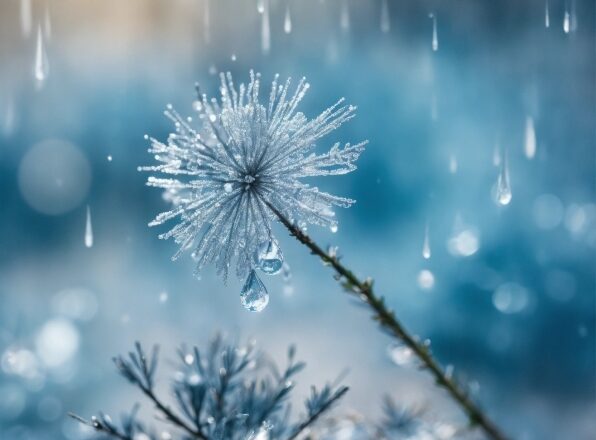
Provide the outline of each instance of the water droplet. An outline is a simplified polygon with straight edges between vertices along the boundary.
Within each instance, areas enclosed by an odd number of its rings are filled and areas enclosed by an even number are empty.
[[[110,163],[113,159],[112,155],[108,155],[107,158],[107,159]]]
[[[550,18],[549,5],[549,1],[547,0],[545,0],[545,27],[548,28],[550,27]]]
[[[40,85],[44,82],[48,75],[49,71],[49,64],[47,59],[47,55],[45,49],[41,27],[40,25],[38,28],[36,49],[34,69],[34,75],[36,79]]]
[[[348,32],[350,28],[350,17],[349,4],[348,6],[347,0],[343,0],[341,5],[340,16],[340,27],[344,32]]]
[[[159,298],[159,302],[162,303],[166,303],[168,300],[169,296],[167,292],[164,291],[160,293]]]
[[[270,52],[271,40],[270,26],[269,19],[269,15],[268,0],[262,0],[263,4],[263,9],[261,13],[262,15],[261,26],[261,47],[263,54],[267,54]]]
[[[388,5],[388,1],[386,0],[382,0],[381,6],[380,27],[381,31],[384,33],[388,33],[390,30],[390,17]]]
[[[255,256],[256,263],[258,268],[265,273],[271,275],[275,275],[281,271],[283,264],[283,256],[278,244],[273,238],[260,245]]]
[[[419,288],[420,288],[424,290],[429,290],[433,288],[435,281],[434,275],[430,270],[424,269],[419,272],[417,279],[418,284]]]
[[[564,13],[563,28],[563,29],[565,33],[569,33],[570,31],[570,14],[568,9],[566,9]]]
[[[266,307],[269,301],[269,295],[264,285],[257,275],[255,271],[251,270],[241,291],[241,303],[248,311],[260,312]]]
[[[338,225],[337,223],[333,223],[330,227],[330,231],[333,233],[337,233],[338,229]]]
[[[210,40],[210,13],[209,0],[204,0],[204,18],[203,16],[204,22],[203,26],[204,34],[204,39],[206,44],[209,44]]]
[[[423,242],[422,253],[422,255],[424,259],[430,259],[431,257],[431,250],[429,236],[429,225],[427,221],[425,228],[424,238]]]
[[[286,6],[286,8],[284,20],[284,32],[287,34],[291,33],[292,29],[292,24],[291,13],[289,3]]]
[[[536,138],[533,118],[529,116],[526,119],[525,131],[525,135],[524,152],[528,159],[533,159],[535,155],[536,151]]]
[[[32,26],[32,15],[31,0],[21,0],[20,9],[21,27],[22,33],[24,37],[28,37],[30,35]]]
[[[84,240],[85,246],[90,249],[93,245],[93,234],[91,216],[90,209],[88,205],[87,204],[86,213],[86,222]]]
[[[449,171],[451,174],[455,174],[457,172],[458,166],[457,158],[456,158],[455,154],[451,154],[449,160]]]
[[[507,155],[506,150],[503,155],[501,166],[494,192],[495,196],[495,200],[498,205],[504,206],[509,204],[512,198],[512,193],[510,185]]]
[[[194,356],[191,354],[187,354],[184,356],[184,360],[187,365],[192,365],[194,361]]]
[[[227,193],[231,193],[233,189],[233,185],[229,182],[224,184],[224,191]]]
[[[414,353],[412,349],[405,345],[401,343],[391,343],[387,348],[387,353],[389,357],[396,365],[401,366],[407,366],[412,364],[414,360]]]
[[[265,0],[257,0],[257,10],[259,14],[263,14],[263,13],[265,10]]]
[[[231,57],[231,61],[235,62],[237,59],[237,58],[236,54],[232,54]]]
[[[433,51],[437,51],[439,47],[438,37],[437,24],[437,18],[435,13],[431,13],[430,15],[429,13],[429,18],[431,18],[432,22],[432,43],[431,41],[432,49]]]

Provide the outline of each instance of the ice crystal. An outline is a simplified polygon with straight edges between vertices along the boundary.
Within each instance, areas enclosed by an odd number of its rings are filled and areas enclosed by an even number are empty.
[[[175,130],[165,143],[150,137],[150,150],[159,164],[140,168],[156,174],[148,178],[148,185],[164,189],[173,208],[158,215],[149,225],[153,226],[177,218],[179,223],[159,237],[165,239],[172,238],[181,246],[174,259],[191,247],[197,273],[207,264],[213,263],[225,280],[235,260],[237,277],[244,277],[252,270],[259,267],[259,249],[275,241],[271,227],[277,217],[275,211],[298,225],[315,224],[336,230],[337,224],[333,207],[350,207],[355,200],[332,195],[301,181],[305,177],[338,175],[352,172],[366,142],[341,147],[338,142],[327,152],[318,155],[314,150],[318,141],[354,116],[356,107],[344,104],[343,98],[311,120],[296,109],[310,86],[303,77],[292,91],[289,78],[283,85],[275,75],[267,103],[260,101],[260,75],[251,71],[248,85],[235,86],[230,73],[221,74],[220,97],[210,99],[197,88],[198,99],[192,104],[197,118],[184,118],[169,105],[164,114],[174,122]]]

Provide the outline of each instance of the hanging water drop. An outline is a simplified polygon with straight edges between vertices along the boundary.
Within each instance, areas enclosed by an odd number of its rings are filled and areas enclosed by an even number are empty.
[[[93,234],[91,216],[90,209],[88,205],[87,204],[86,213],[86,222],[84,240],[85,246],[90,249],[93,245]]]
[[[532,117],[528,116],[526,119],[525,131],[525,135],[524,152],[528,159],[533,159],[535,155],[536,151],[536,138],[535,131],[534,122]]]
[[[500,205],[504,206],[509,204],[512,198],[512,194],[509,179],[509,174],[507,156],[506,150],[503,155],[501,166],[495,189],[495,201]]]
[[[292,29],[292,22],[290,9],[289,2],[286,6],[286,10],[284,20],[284,32],[287,34],[291,33]]]
[[[240,295],[242,304],[248,311],[258,312],[262,311],[267,305],[269,301],[269,295],[264,285],[257,275],[255,271],[251,270],[243,287]]]
[[[257,267],[266,274],[275,275],[281,271],[283,264],[283,256],[278,244],[275,239],[270,239],[261,244],[257,250],[255,257]]]
[[[41,26],[38,27],[36,51],[34,69],[34,75],[36,79],[41,86],[45,80],[49,72],[49,67],[42,34]]]
[[[412,349],[402,343],[391,343],[387,348],[387,353],[389,357],[396,365],[401,366],[407,366],[412,364],[414,360],[414,353]]]
[[[388,1],[386,0],[382,0],[381,6],[380,27],[381,31],[384,33],[388,33],[390,30],[390,16],[389,12]]]
[[[550,18],[549,5],[549,1],[547,0],[545,0],[545,27],[548,28],[550,27]]]
[[[429,223],[427,222],[425,227],[424,240],[423,239],[422,255],[424,259],[430,259],[431,257],[431,251],[429,233]]]
[[[438,37],[437,24],[437,19],[436,14],[433,13],[429,14],[429,18],[431,18],[432,22],[432,43],[431,43],[433,51],[437,51],[439,47]]]
[[[30,36],[32,25],[32,15],[31,0],[21,0],[20,7],[21,28],[23,36],[26,37]]]
[[[257,0],[257,10],[259,14],[262,14],[265,10],[265,0]]]
[[[263,9],[261,13],[262,14],[261,27],[261,47],[263,54],[268,54],[270,50],[271,39],[269,17],[269,13],[268,0],[262,0]]]
[[[342,0],[340,14],[340,27],[344,32],[348,32],[350,28],[350,15],[349,6],[347,2],[347,0]]]

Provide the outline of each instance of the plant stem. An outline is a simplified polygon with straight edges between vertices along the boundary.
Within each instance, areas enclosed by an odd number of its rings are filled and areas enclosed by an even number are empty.
[[[332,256],[325,252],[307,235],[294,225],[282,214],[276,208],[269,204],[269,208],[274,212],[281,222],[297,240],[306,246],[326,264],[331,266],[337,274],[347,292],[356,296],[367,305],[373,312],[373,318],[392,336],[400,341],[411,349],[421,363],[422,367],[430,372],[439,386],[443,387],[466,414],[472,426],[477,426],[482,429],[487,436],[494,440],[506,440],[507,438],[498,428],[471,399],[467,393],[458,385],[456,381],[449,377],[431,354],[428,347],[418,342],[416,338],[408,332],[395,316],[394,312],[385,305],[383,297],[378,296],[374,293],[372,280],[361,280],[342,264],[336,256]]]

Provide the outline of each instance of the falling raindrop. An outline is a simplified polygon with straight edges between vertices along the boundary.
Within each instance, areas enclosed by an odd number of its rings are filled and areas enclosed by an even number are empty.
[[[429,18],[431,18],[432,22],[432,49],[433,51],[437,51],[439,47],[438,37],[437,26],[437,18],[435,13],[431,13],[430,15],[429,13]]]
[[[348,32],[350,28],[350,15],[349,6],[347,0],[343,0],[341,5],[340,16],[340,27],[344,32]]]
[[[265,10],[265,0],[257,0],[257,12],[258,10],[259,14],[263,14],[263,13]]]
[[[528,159],[533,159],[535,155],[536,151],[536,138],[533,118],[530,116],[526,117],[525,134],[524,153]]]
[[[545,0],[545,27],[548,28],[550,27],[550,18],[549,5],[549,1],[547,0]]]
[[[209,44],[210,40],[210,9],[209,0],[204,0],[204,23],[203,27],[204,31],[204,39],[206,44]]]
[[[284,20],[284,32],[287,34],[291,33],[292,29],[292,22],[290,9],[289,2],[286,6],[286,10]]]
[[[44,27],[45,35],[48,40],[51,38],[52,30],[51,24],[51,20],[49,8],[49,0],[46,4],[44,19]]]
[[[330,231],[333,233],[337,233],[338,229],[338,225],[337,223],[333,223],[330,227]]]
[[[85,246],[90,249],[93,245],[93,234],[91,216],[90,209],[88,205],[87,204],[86,213],[86,222],[84,240]]]
[[[268,0],[262,0],[262,7],[261,34],[261,47],[263,54],[268,54],[270,50],[271,40],[269,16]]]
[[[422,255],[424,259],[430,259],[431,257],[431,251],[429,235],[429,225],[428,220],[425,227],[425,230],[423,244],[422,251]]]
[[[28,37],[30,35],[32,26],[32,15],[31,0],[21,0],[20,9],[21,27],[22,33],[24,37]]]
[[[45,81],[48,75],[49,71],[49,67],[42,34],[41,26],[38,27],[36,51],[34,69],[34,75],[36,79],[40,85]]]
[[[112,162],[113,158],[112,155],[107,155],[107,158],[108,162]]]
[[[568,8],[568,6],[566,6],[564,14],[563,27],[563,29],[566,34],[570,32],[571,27],[570,22],[571,21],[570,12]]]
[[[255,256],[256,263],[258,268],[265,273],[271,275],[275,275],[281,271],[283,264],[283,256],[278,244],[274,239],[269,239],[269,240],[261,244],[258,249]]]
[[[388,33],[390,30],[390,16],[389,12],[388,1],[386,0],[382,0],[381,6],[380,27],[381,31],[384,33]]]
[[[387,348],[387,353],[389,357],[396,365],[401,366],[407,366],[412,364],[414,360],[414,354],[413,350],[409,347],[401,343],[391,343]]]
[[[509,204],[512,198],[512,193],[510,185],[507,155],[506,150],[503,155],[500,172],[499,173],[495,189],[495,201],[500,205],[504,206]]]
[[[266,307],[269,301],[269,295],[263,283],[257,276],[255,271],[251,270],[243,287],[240,295],[242,304],[248,311],[260,312]]]
[[[457,158],[456,158],[455,154],[451,154],[449,160],[449,171],[451,174],[455,174],[457,172],[458,166]]]

